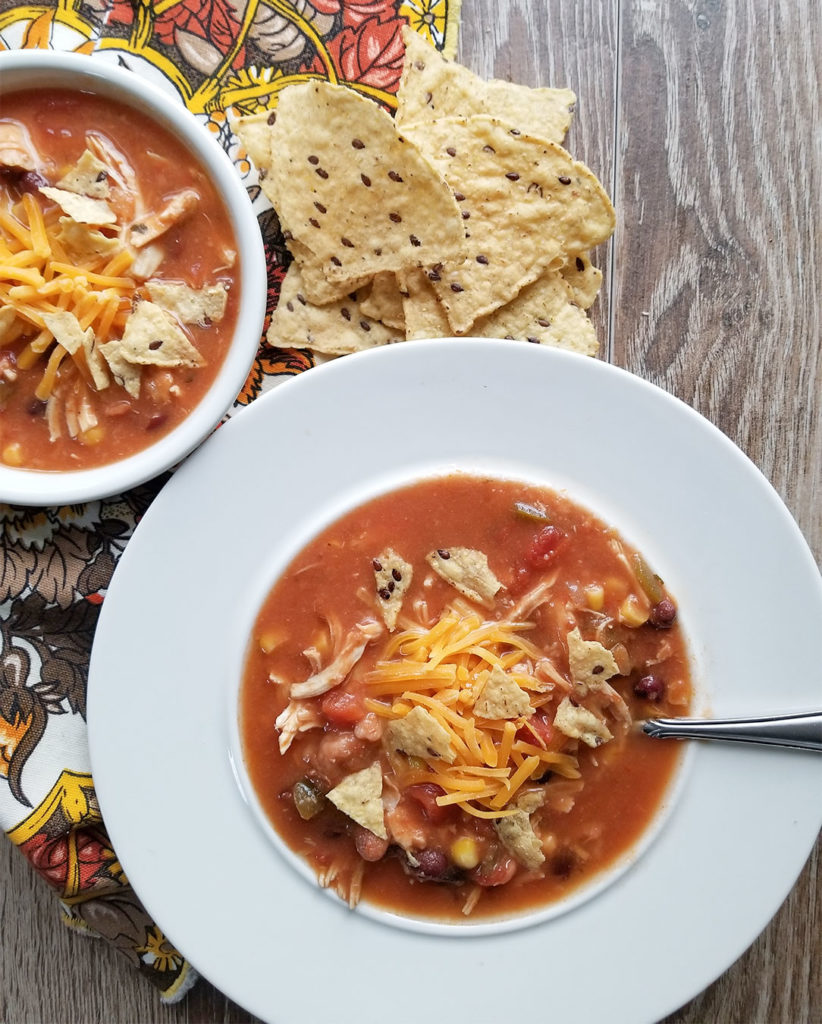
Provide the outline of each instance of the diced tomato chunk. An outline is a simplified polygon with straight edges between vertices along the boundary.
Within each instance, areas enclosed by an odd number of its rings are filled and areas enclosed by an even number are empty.
[[[431,824],[438,825],[447,823],[454,816],[454,808],[447,805],[443,807],[436,803],[438,797],[444,795],[444,790],[438,785],[431,783],[420,783],[409,786],[405,791],[405,795],[419,804],[426,818]]]
[[[539,711],[527,719],[517,732],[517,738],[529,743],[548,749],[554,736],[554,728],[552,724],[544,714]]]
[[[331,724],[348,726],[356,724],[365,716],[366,710],[361,693],[353,692],[337,688],[329,692],[323,699],[321,703],[322,712]]]
[[[566,539],[566,534],[556,526],[550,525],[540,530],[533,539],[525,554],[525,563],[533,569],[542,569],[548,567],[552,562]]]

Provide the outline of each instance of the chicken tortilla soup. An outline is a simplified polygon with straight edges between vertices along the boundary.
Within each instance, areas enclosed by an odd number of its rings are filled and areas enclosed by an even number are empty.
[[[5,96],[0,124],[0,460],[7,465],[38,470],[85,469],[113,462],[142,450],[179,424],[201,399],[213,381],[229,345],[237,316],[239,268],[237,246],[226,209],[205,171],[172,134],[135,109],[87,92],[27,90]]]
[[[657,743],[631,728],[636,718],[687,714],[692,699],[688,662],[674,599],[643,557],[603,522],[558,492],[516,482],[460,474],[424,480],[371,500],[328,527],[304,548],[276,583],[259,611],[249,646],[240,700],[240,727],[247,771],[263,809],[286,844],[310,863],[320,880],[352,905],[362,899],[399,913],[451,922],[513,914],[559,900],[609,866],[636,843],[660,808],[678,762],[677,746]]]

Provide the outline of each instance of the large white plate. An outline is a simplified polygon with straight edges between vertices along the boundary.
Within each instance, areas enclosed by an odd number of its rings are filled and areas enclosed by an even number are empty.
[[[197,969],[247,1010],[278,1024],[417,1022],[434,1017],[488,1023],[527,1011],[541,1018],[638,1023],[659,1019],[695,995],[728,967],[756,937],[790,891],[822,824],[822,759],[800,753],[718,745],[695,748],[682,792],[656,841],[616,882],[555,920],[499,935],[434,935],[390,927],[323,895],[278,854],[242,798],[230,758],[231,702],[251,619],[273,572],[315,528],[352,504],[399,481],[453,467],[544,481],[596,510],[641,547],[678,599],[692,648],[699,688],[715,715],[808,709],[821,703],[817,639],[822,618],[822,586],[817,568],[792,518],[756,467],[710,424],[666,393],[608,364],[553,350],[507,342],[455,340],[408,344],[346,357],[289,381],[229,421],[179,470],[150,508],[119,564],[103,608],[93,651],[89,688],[89,725],[93,771],[105,821],[127,875],[151,914]]]

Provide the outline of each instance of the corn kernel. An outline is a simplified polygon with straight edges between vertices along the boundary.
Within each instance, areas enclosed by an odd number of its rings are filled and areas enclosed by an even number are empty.
[[[2,459],[7,465],[14,466],[21,466],[24,460],[22,446],[17,442],[11,442],[4,447],[2,453]]]
[[[79,436],[81,443],[88,446],[93,446],[99,444],[105,436],[105,432],[103,426],[97,425],[82,432]]]
[[[584,591],[586,602],[589,608],[593,611],[601,612],[604,606],[605,591],[602,585],[595,584],[586,587]]]
[[[263,653],[268,654],[272,652],[281,643],[282,639],[280,634],[269,631],[261,635],[258,641],[260,649]]]
[[[632,628],[637,628],[647,622],[649,615],[649,610],[645,604],[640,603],[639,599],[633,594],[629,594],[621,604],[619,608],[618,618],[621,623]]]
[[[462,869],[468,870],[475,868],[479,864],[480,860],[479,848],[475,840],[470,837],[460,837],[453,842],[450,849],[451,858],[455,865]]]

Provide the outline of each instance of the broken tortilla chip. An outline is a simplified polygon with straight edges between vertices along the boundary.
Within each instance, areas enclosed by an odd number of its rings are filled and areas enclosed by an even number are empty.
[[[361,303],[361,309],[368,316],[383,323],[386,327],[405,332],[405,320],[403,308],[403,297],[395,274],[390,272],[382,272],[375,275],[371,283],[370,289]]]
[[[533,828],[529,814],[521,809],[517,809],[511,814],[496,820],[494,826],[503,844],[509,852],[529,870],[535,870],[543,864],[545,857],[540,840]]]
[[[97,199],[105,199],[109,197],[111,191],[108,180],[108,167],[87,148],[77,162],[57,183],[58,187],[81,195]]]
[[[136,399],[140,396],[142,372],[140,367],[128,361],[124,356],[122,342],[116,339],[99,347],[99,351],[106,361],[114,379],[130,395]]]
[[[569,697],[564,697],[556,711],[553,724],[561,732],[568,737],[579,739],[590,747],[594,748],[599,746],[613,738],[611,733],[605,724],[594,713],[583,707],[574,705]]]
[[[383,777],[379,762],[376,762],[369,767],[346,777],[335,787],[327,793],[327,798],[340,810],[353,820],[382,839],[387,839],[382,798]]]
[[[93,339],[94,331],[89,327],[84,331],[75,315],[67,310],[51,313],[43,313],[42,318],[46,327],[52,334],[56,342],[71,355],[77,353],[84,345],[86,337],[90,334]]]
[[[93,198],[64,189],[47,186],[40,186],[39,191],[55,203],[70,217],[77,222],[82,224],[103,225],[116,223],[117,218],[114,212],[105,200]]]
[[[227,300],[227,292],[223,284],[218,284],[199,289],[195,289],[181,283],[147,280],[146,287],[153,302],[174,315],[182,322],[187,324],[200,323],[206,324],[221,321],[224,317]]]
[[[441,759],[450,764],[456,759],[456,754],[452,747],[448,732],[434,717],[430,712],[417,705],[402,718],[390,722],[386,730],[385,739],[389,749],[399,751],[409,757],[418,757],[426,759]]]
[[[379,610],[389,631],[393,631],[396,627],[397,620],[406,593],[411,584],[413,576],[413,567],[391,548],[387,548],[372,561]]]
[[[147,300],[139,302],[125,322],[122,341],[122,354],[125,359],[135,364],[174,367],[184,366],[195,367],[204,365],[203,358],[171,315],[159,306]]]
[[[456,203],[444,179],[418,151],[399,136],[393,119],[374,102],[345,87],[313,81],[289,87],[281,93],[271,139],[271,152],[276,155],[265,181],[275,199],[275,207],[291,233],[320,258],[326,277],[336,280],[419,265],[458,253],[462,243],[462,224]],[[294,187],[308,175],[312,187]]]
[[[568,651],[570,672],[575,686],[575,693],[583,697],[593,690],[601,689],[612,676],[619,674],[619,669],[613,653],[597,641],[583,641],[578,627],[567,634]]]
[[[282,347],[308,348],[316,352],[332,355],[347,354],[402,340],[403,336],[366,316],[359,305],[358,293],[354,292],[335,302],[316,307],[304,294],[300,268],[296,262],[291,264],[282,282],[279,303],[272,316],[266,338],[271,344]]]
[[[447,549],[439,549],[431,552],[426,556],[426,560],[440,577],[457,589],[465,597],[487,607],[492,606],[494,597],[502,585],[488,566],[487,556],[480,551],[463,547],[454,547]]]
[[[512,121],[522,130],[555,142],[562,142],[571,122],[577,96],[569,89],[537,88],[499,80],[484,80],[462,65],[446,59],[439,51],[408,26],[403,26],[402,35],[406,49],[402,75],[397,94],[398,105],[396,119],[400,126],[451,116],[486,114]]]
[[[591,307],[597,296],[601,287],[603,276],[601,271],[591,263],[590,255],[586,253],[577,255],[569,260],[561,269],[561,274],[572,289],[574,301],[577,305],[586,310]]]
[[[487,719],[511,719],[530,715],[534,712],[528,693],[517,684],[503,669],[496,665],[491,670],[478,698],[473,707],[475,714]]]

